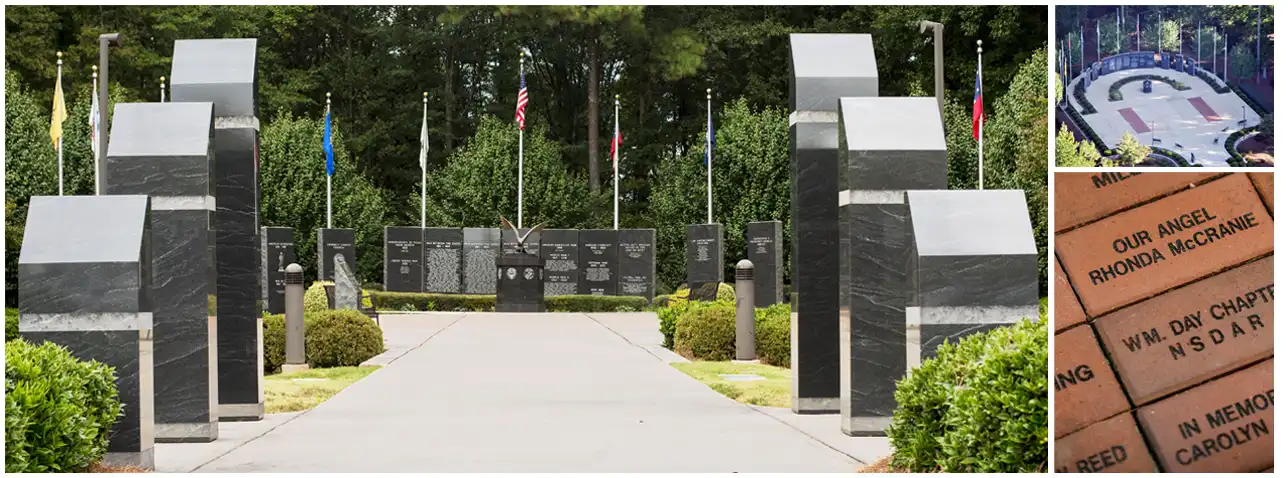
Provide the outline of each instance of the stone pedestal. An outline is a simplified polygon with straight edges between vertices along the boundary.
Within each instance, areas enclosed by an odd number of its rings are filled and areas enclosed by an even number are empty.
[[[285,314],[285,268],[290,264],[296,262],[295,247],[293,237],[293,229],[285,227],[261,227],[261,233],[262,271],[261,278],[265,311],[271,314]]]
[[[154,401],[150,206],[148,196],[129,196],[32,196],[19,259],[19,332],[25,340],[37,344],[47,341],[66,347],[79,360],[96,360],[115,369],[118,397],[124,411],[111,430],[104,463],[153,469],[154,457]]]
[[[209,442],[218,438],[218,396],[214,269],[210,245],[212,220],[215,210],[211,173],[212,104],[208,103],[128,103],[116,104],[104,168],[104,195],[151,195],[151,236],[153,319],[155,374],[155,439],[159,442]]]
[[[500,256],[496,263],[497,312],[545,312],[544,293],[543,262],[538,254],[508,253]]]
[[[172,102],[213,102],[215,175],[217,212],[215,220],[218,327],[219,416],[221,420],[257,420],[263,417],[262,312],[260,277],[259,183],[258,179],[259,123],[257,116],[256,39],[204,39],[175,41],[170,83]]]
[[[909,369],[919,365],[921,360],[932,357],[940,344],[1027,318],[1038,320],[1037,252],[1023,190],[959,190],[955,191],[907,191],[907,199],[915,242],[908,270],[913,292],[907,315]]]
[[[542,231],[541,256],[544,262],[544,292],[545,296],[573,295],[578,294],[579,276],[579,231],[572,229],[547,229]]]
[[[655,295],[656,250],[655,239],[656,234],[654,229],[623,229],[618,231],[618,287],[615,295],[626,296],[637,296],[644,297],[651,303]]]
[[[686,248],[687,279],[689,288],[689,299],[711,301],[716,299],[719,284],[723,282],[724,264],[724,249],[723,226],[719,224],[687,225]]]
[[[878,96],[878,78],[871,36],[866,34],[791,34],[791,58],[789,134],[792,178],[792,290],[793,294],[792,345],[792,410],[797,413],[834,413],[839,410],[841,397],[838,312],[839,271],[837,129],[837,101],[839,97]]]
[[[461,292],[462,282],[462,253],[463,233],[461,228],[425,228],[424,233],[424,292],[457,294]]]
[[[764,222],[748,222],[746,228],[747,258],[753,263],[755,280],[754,297],[755,307],[762,308],[781,303],[783,298],[783,260],[782,223],[778,221],[768,221]]]
[[[496,294],[496,261],[500,255],[501,233],[500,228],[464,228],[463,233],[463,258],[462,275],[463,293],[470,294]]]
[[[317,239],[318,281],[335,282],[335,256],[339,255],[344,257],[348,264],[352,265],[356,264],[355,235],[354,230],[343,228],[319,228],[317,232]]]
[[[839,148],[843,154],[838,176],[841,265],[839,273],[841,341],[842,432],[852,436],[885,434],[896,406],[894,395],[896,382],[906,375],[906,309],[910,302],[912,289],[907,270],[913,251],[913,230],[904,191],[922,189],[947,189],[947,151],[938,104],[934,97],[914,98],[840,98]]]
[[[617,290],[618,264],[617,250],[618,230],[610,230],[596,229],[579,231],[579,250],[580,272],[578,290],[580,295],[615,295]]]
[[[407,227],[385,226],[384,233],[383,286],[385,291],[396,292],[424,292],[423,282],[425,275],[422,267],[424,254],[424,233],[422,228],[416,227]]]

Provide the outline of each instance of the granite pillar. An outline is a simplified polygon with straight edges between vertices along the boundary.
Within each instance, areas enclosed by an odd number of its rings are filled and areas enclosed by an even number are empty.
[[[617,291],[618,261],[617,230],[593,229],[593,230],[579,230],[579,248],[578,255],[580,271],[578,289],[578,294],[585,295],[615,295]]]
[[[290,264],[296,262],[295,248],[292,228],[282,227],[261,227],[261,236],[262,272],[261,276],[264,310],[270,314],[285,314],[285,268]]]
[[[644,297],[651,303],[655,295],[656,247],[655,241],[656,233],[654,229],[620,229],[618,233],[618,251],[617,255],[618,269],[618,281],[616,295],[623,296],[637,296]]]
[[[545,312],[543,281],[543,262],[539,254],[522,252],[508,252],[501,255],[497,260],[496,286],[497,290],[496,312]]]
[[[852,436],[885,434],[897,403],[894,397],[896,382],[906,375],[906,309],[913,291],[907,270],[913,254],[913,231],[905,191],[923,189],[947,189],[947,151],[938,103],[935,98],[847,97],[839,99],[839,148],[843,155],[838,170],[841,269],[839,274],[842,432]]]
[[[445,293],[454,294],[461,293],[462,281],[462,261],[463,231],[459,228],[424,228],[424,257],[423,264],[425,276],[424,281],[424,292],[431,293]]]
[[[578,293],[580,271],[579,258],[579,231],[574,229],[547,229],[542,231],[541,256],[544,262],[544,296],[574,295]]]
[[[1037,250],[1023,190],[957,190],[953,191],[907,191],[907,203],[910,211],[914,238],[912,259],[908,270],[913,292],[907,312],[908,348],[907,353],[909,370],[934,355],[936,348],[944,342],[955,342],[966,335],[982,332],[1026,318],[1037,321],[1039,309]]]
[[[501,240],[501,232],[499,228],[464,228],[463,233],[463,259],[462,274],[463,294],[496,294],[496,260],[500,256]]]
[[[782,302],[783,294],[783,260],[782,223],[778,221],[766,221],[764,222],[750,222],[746,224],[747,257],[754,265],[755,286],[754,291],[754,303],[757,308],[768,307]]]
[[[112,428],[103,462],[113,466],[132,466],[149,469],[154,467],[154,403],[150,205],[148,196],[32,196],[18,263],[19,331],[24,340],[37,344],[49,341],[67,348],[78,360],[96,360],[115,369],[118,398],[124,411]]]
[[[789,134],[792,182],[792,358],[792,408],[795,413],[835,413],[840,410],[841,385],[840,376],[839,278],[841,261],[837,198],[838,184],[838,128],[837,99],[842,96],[878,96],[878,78],[871,36],[866,34],[791,34],[790,38],[791,58]]]
[[[335,282],[335,255],[342,255],[349,265],[356,265],[355,236],[354,230],[345,228],[319,228],[317,232],[318,281]]]
[[[723,226],[718,224],[687,225],[686,238],[686,266],[690,300],[699,300],[712,301],[716,299],[719,285],[723,282],[724,266],[724,233]]]
[[[423,292],[425,275],[423,270],[424,246],[424,233],[421,227],[407,227],[385,226],[384,233],[383,286],[385,291],[396,292]]]
[[[155,441],[160,442],[210,442],[218,438],[217,332],[214,302],[214,262],[211,256],[210,234],[215,207],[211,177],[212,103],[124,103],[115,105],[103,177],[104,195],[150,195],[152,279],[155,392]]]
[[[264,413],[261,300],[259,200],[259,126],[257,102],[256,39],[176,40],[170,80],[171,102],[213,102],[214,126],[215,222],[218,328],[217,332],[219,411],[220,420],[260,420]]]

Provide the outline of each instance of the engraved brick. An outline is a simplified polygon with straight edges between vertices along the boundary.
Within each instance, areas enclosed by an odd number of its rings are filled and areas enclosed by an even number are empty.
[[[1070,286],[1066,275],[1062,267],[1057,264],[1056,269],[1055,301],[1054,316],[1053,320],[1056,332],[1085,322],[1086,314]]]
[[[1124,413],[1100,422],[1056,440],[1054,450],[1054,470],[1059,473],[1073,472],[1090,473],[1151,473],[1157,471],[1157,467],[1136,424],[1135,420],[1130,413]]]
[[[1238,174],[1223,177],[1200,186],[1059,235],[1055,239],[1058,256],[1089,317],[1097,317],[1116,308],[1138,301],[1228,267],[1271,252],[1273,248],[1273,220],[1266,211],[1246,175]],[[1058,202],[1067,198],[1057,197]]]
[[[1129,405],[1089,325],[1082,325],[1056,335],[1055,364],[1055,436],[1059,438],[1099,421],[1127,410]]]
[[[1246,173],[1256,188],[1269,212],[1273,214],[1274,202],[1274,182],[1273,173],[1266,172],[1262,173]]]
[[[1107,216],[1115,212],[1145,201],[1178,191],[1212,176],[1204,173],[1178,173],[1156,174],[1114,172],[1092,173],[1062,173],[1055,174],[1055,194],[1058,199],[1054,211],[1056,231],[1060,231]]]
[[[1274,289],[1273,256],[1213,276],[1117,311],[1097,320],[1095,325],[1130,398],[1139,405],[1273,355],[1274,351],[1273,311]]]
[[[1146,436],[1166,472],[1253,472],[1273,466],[1274,456],[1273,358],[1245,369],[1141,408],[1136,413]]]

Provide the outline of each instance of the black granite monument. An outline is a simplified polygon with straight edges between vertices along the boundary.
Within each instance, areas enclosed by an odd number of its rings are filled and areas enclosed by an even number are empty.
[[[463,231],[459,228],[425,228],[424,233],[424,292],[456,294],[462,292],[462,263]]]
[[[578,293],[582,295],[615,295],[617,291],[618,264],[617,247],[618,231],[609,229],[579,230],[579,251],[578,256],[580,271],[578,289]]]
[[[544,292],[545,296],[573,295],[578,294],[579,280],[579,231],[574,229],[546,229],[542,231],[541,256],[544,262]]]
[[[383,284],[385,291],[396,292],[423,292],[425,275],[422,267],[424,255],[424,233],[422,228],[416,227],[408,227],[386,226],[384,230],[384,243]]]
[[[644,297],[651,303],[655,295],[656,246],[655,241],[656,234],[654,229],[620,229],[618,233],[618,253],[617,257],[618,267],[618,287],[615,295],[624,296],[637,296]]]
[[[496,294],[496,280],[497,260],[500,255],[501,233],[499,228],[464,228],[463,233],[463,251],[464,255],[462,273],[463,292],[467,294]]]
[[[271,314],[285,314],[285,267],[296,262],[295,246],[293,237],[294,229],[285,227],[261,227],[261,234],[262,267],[263,301],[266,311]]]
[[[719,285],[723,282],[724,266],[724,245],[723,226],[718,224],[687,225],[686,255],[687,273],[690,300],[699,300],[712,301],[716,299]]]
[[[778,221],[767,221],[765,222],[749,222],[746,226],[747,257],[754,265],[755,288],[754,301],[757,308],[766,307],[783,302],[783,260],[782,223]]]
[[[341,228],[319,228],[317,232],[317,239],[318,281],[335,282],[334,256],[338,254],[344,256],[346,263],[352,265],[356,264],[355,234],[353,229]]]

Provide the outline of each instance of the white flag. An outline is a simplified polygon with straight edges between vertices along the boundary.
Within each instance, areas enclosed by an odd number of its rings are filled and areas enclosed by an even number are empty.
[[[89,114],[88,122],[90,129],[89,135],[93,155],[97,162],[99,152],[100,133],[99,118],[100,114],[97,87],[97,83],[95,83],[93,88],[91,108]]]
[[[423,115],[422,129],[420,139],[421,143],[420,156],[419,154],[420,165],[423,174],[426,170],[427,157],[429,150],[429,141],[427,125],[427,113]]]

